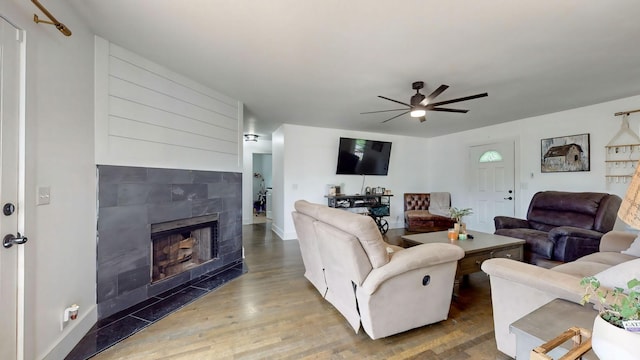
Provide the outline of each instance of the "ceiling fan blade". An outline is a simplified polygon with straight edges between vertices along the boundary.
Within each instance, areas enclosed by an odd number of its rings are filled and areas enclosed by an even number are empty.
[[[388,110],[372,111],[359,113],[362,114],[370,114],[375,113],[388,112],[395,111],[408,110],[405,108],[401,108],[403,109],[390,109]]]
[[[412,107],[412,106],[406,103],[402,102],[392,99],[382,96],[377,96],[380,98],[390,101],[407,106],[408,107]]]
[[[488,96],[488,93],[480,93],[482,94],[478,94],[460,98],[434,103],[428,104],[427,107],[432,107],[449,104],[457,102],[465,101]]]
[[[442,84],[435,90],[423,100],[419,103],[424,106],[428,104],[433,101],[433,99],[440,95],[440,94],[446,90],[449,86],[447,85]]]
[[[410,112],[411,111],[406,111],[402,113],[386,120],[381,123],[385,123],[396,118],[406,114]]]
[[[455,109],[445,108],[430,108],[427,110],[434,111],[450,112],[459,113],[466,113],[470,110]]]
[[[426,121],[426,117],[424,116],[422,117],[420,117],[419,120],[421,123]]]

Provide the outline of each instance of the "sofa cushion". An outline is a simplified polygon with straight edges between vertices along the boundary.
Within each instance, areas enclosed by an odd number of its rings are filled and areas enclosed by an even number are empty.
[[[525,245],[526,250],[548,259],[552,258],[554,243],[548,240],[548,233],[544,231],[533,229],[513,228],[515,229],[499,229],[495,231],[495,234],[516,238],[523,239],[527,241]]]
[[[534,195],[530,204],[527,217],[532,228],[548,232],[552,227],[565,225],[604,232],[611,230],[615,221],[617,209],[620,205],[621,199],[617,196],[604,193],[584,192],[543,191]]]
[[[408,231],[439,231],[448,229],[453,227],[455,221],[450,218],[434,214],[427,210],[409,210],[405,212],[405,225]]]
[[[593,216],[597,213],[600,202],[607,195],[606,193],[576,192],[546,191],[537,194],[532,201],[531,206],[532,209],[540,209],[573,212],[580,213]]]
[[[594,275],[607,269],[612,266],[605,264],[596,262],[584,261],[573,261],[553,267],[552,270],[554,271],[563,273],[575,276],[581,278]]]
[[[627,250],[624,250],[620,253],[639,257],[640,257],[640,235],[637,236],[631,245]]]
[[[294,206],[295,210],[306,215],[310,216],[315,219],[319,218],[318,217],[318,210],[322,208],[327,207],[319,204],[317,204],[311,203],[305,200],[299,200],[294,203]]]
[[[430,198],[429,211],[433,214],[442,216],[449,217],[450,215],[451,202],[450,193],[446,192],[430,192]]]
[[[389,256],[387,252],[387,245],[384,241],[377,226],[371,217],[352,213],[338,209],[326,207],[318,208],[318,219],[356,237],[359,241],[367,256],[373,268],[381,267],[389,262]]]
[[[633,278],[640,279],[640,257],[635,259],[613,266],[594,275],[599,280],[601,285],[610,288],[619,287],[627,290],[627,282]]]
[[[548,210],[534,209],[529,214],[529,223],[532,228],[547,232],[556,227],[570,224],[572,226],[587,229],[593,229],[594,225],[594,217],[590,215],[578,213],[574,213],[560,210]]]
[[[635,259],[637,257],[630,255],[620,253],[616,252],[597,252],[582,257],[576,260],[576,262],[580,262],[584,261],[594,263],[598,263],[606,265],[610,267],[616,265]]]
[[[418,221],[422,219],[428,220],[432,220],[442,218],[442,216],[434,214],[427,210],[408,210],[406,211],[405,212],[405,217],[409,220],[414,221]]]
[[[425,210],[429,209],[430,203],[430,193],[405,193],[404,196],[405,205],[405,210]]]

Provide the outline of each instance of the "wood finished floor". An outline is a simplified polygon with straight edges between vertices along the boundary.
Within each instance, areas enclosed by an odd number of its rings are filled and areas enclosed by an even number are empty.
[[[456,300],[452,304],[448,320],[379,340],[371,340],[362,330],[356,335],[341,315],[331,306],[303,276],[304,269],[297,241],[282,241],[266,229],[269,223],[245,225],[243,229],[243,239],[249,272],[92,358],[96,360],[117,359],[362,359],[493,359],[504,360],[510,358],[496,350],[494,337],[488,277],[482,273],[472,274]],[[388,242],[399,244],[403,229],[391,229],[387,235]]]

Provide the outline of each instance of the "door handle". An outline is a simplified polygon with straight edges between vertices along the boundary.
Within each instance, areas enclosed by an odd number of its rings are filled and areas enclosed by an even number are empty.
[[[3,245],[5,248],[9,248],[13,246],[14,244],[18,245],[26,243],[28,239],[27,237],[23,236],[18,232],[17,233],[17,237],[12,234],[7,234],[3,239]]]
[[[503,198],[506,200],[511,200],[514,198],[510,196],[508,197]]]

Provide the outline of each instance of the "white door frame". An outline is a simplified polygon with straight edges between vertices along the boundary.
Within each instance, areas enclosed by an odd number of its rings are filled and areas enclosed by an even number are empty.
[[[25,32],[8,19],[0,14],[0,20],[9,31],[15,30],[15,46],[11,47],[17,51],[17,64],[12,64],[18,68],[11,74],[15,76],[16,85],[11,91],[17,90],[18,94],[12,93],[14,100],[10,100],[14,107],[11,111],[18,115],[0,119],[3,131],[9,118],[17,121],[13,124],[15,132],[9,135],[16,136],[12,145],[17,153],[16,165],[17,175],[15,193],[10,196],[2,195],[3,202],[8,200],[15,203],[14,219],[10,219],[11,229],[5,228],[0,229],[0,240],[7,234],[19,232],[24,235],[25,215],[25,132],[26,97],[26,49]],[[11,268],[4,267],[1,276],[5,279],[10,278],[14,288],[10,297],[15,298],[15,303],[11,304],[11,309],[1,309],[15,315],[15,322],[11,321],[16,327],[12,329],[0,329],[2,334],[10,339],[6,342],[15,344],[15,348],[9,349],[8,353],[11,358],[24,359],[25,341],[25,313],[24,309],[25,303],[24,291],[25,287],[25,249],[23,245],[17,245],[7,249],[0,247],[0,251],[10,260]],[[11,33],[2,39],[3,55],[7,48],[4,40],[10,41],[14,39]],[[0,349],[0,356],[4,357],[7,352]],[[7,289],[3,288],[3,296],[7,295]],[[5,75],[10,69],[2,69]],[[3,101],[7,100],[3,92]],[[3,170],[1,175],[7,177]],[[4,103],[3,107],[10,106]],[[2,136],[7,136],[5,132]],[[3,328],[6,323],[2,323]]]

